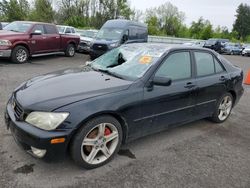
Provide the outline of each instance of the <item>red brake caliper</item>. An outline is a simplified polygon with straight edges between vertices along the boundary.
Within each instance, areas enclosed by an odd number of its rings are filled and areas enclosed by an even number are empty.
[[[110,129],[106,127],[104,133],[105,136],[107,136],[111,134],[111,130]]]

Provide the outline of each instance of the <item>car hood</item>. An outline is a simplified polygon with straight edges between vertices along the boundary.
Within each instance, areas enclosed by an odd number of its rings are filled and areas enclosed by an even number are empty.
[[[100,72],[94,71],[89,67],[85,66],[80,68],[68,69],[64,70],[55,72],[34,78],[21,85],[15,90],[14,94],[17,100],[23,108],[29,110],[52,111],[60,107],[76,102],[86,99],[119,91],[127,89],[133,82],[120,79]]]
[[[118,40],[113,40],[99,39],[95,39],[97,40],[93,40],[93,44],[105,44],[109,45],[114,43],[118,43],[120,41]]]
[[[10,31],[4,30],[0,30],[0,40],[2,37],[6,37],[19,35],[23,35],[24,33]]]
[[[89,42],[93,41],[93,38],[87,37],[82,37],[81,35],[80,39],[83,41],[85,41]]]

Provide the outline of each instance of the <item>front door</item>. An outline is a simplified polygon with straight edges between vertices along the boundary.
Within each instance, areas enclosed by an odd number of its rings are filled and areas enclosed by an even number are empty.
[[[31,33],[34,33],[31,35],[30,42],[30,43],[32,47],[32,52],[33,54],[42,53],[46,50],[46,44],[45,39],[46,39],[44,27],[42,24],[38,24],[34,26]]]
[[[154,77],[166,77],[171,79],[172,81],[171,85],[167,86],[153,85],[152,88],[144,87],[144,101],[142,107],[143,121],[145,121],[145,125],[154,126],[150,128],[157,132],[168,127],[177,123],[186,122],[192,118],[193,112],[195,105],[195,99],[196,83],[193,77],[192,70],[192,65],[191,56],[189,51],[179,51],[171,54],[164,60],[156,72]],[[151,122],[151,124],[148,123]]]

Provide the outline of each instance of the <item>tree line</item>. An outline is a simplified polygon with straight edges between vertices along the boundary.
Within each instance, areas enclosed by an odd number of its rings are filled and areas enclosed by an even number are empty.
[[[169,2],[167,2],[157,7],[153,7],[144,11],[133,9],[130,6],[129,2],[126,0],[0,0],[0,20],[9,22],[17,20],[28,20],[35,21],[52,22],[58,24],[65,24],[79,28],[94,28],[99,29],[107,20],[121,18],[144,22],[148,25],[149,33],[151,35],[163,35],[188,38],[201,39],[205,40],[209,38],[227,38],[233,41],[250,42],[250,6],[246,4],[240,4],[236,10],[235,20],[232,31],[229,31],[227,27],[221,26],[214,28],[210,21],[206,20],[201,17],[196,21],[193,21],[190,26],[184,25],[185,17],[185,13],[178,10],[178,8]]]

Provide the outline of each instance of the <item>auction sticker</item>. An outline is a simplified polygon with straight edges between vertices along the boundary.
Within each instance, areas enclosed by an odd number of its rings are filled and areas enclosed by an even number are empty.
[[[148,64],[152,62],[152,56],[149,56],[145,55],[141,57],[139,61],[140,64]]]

